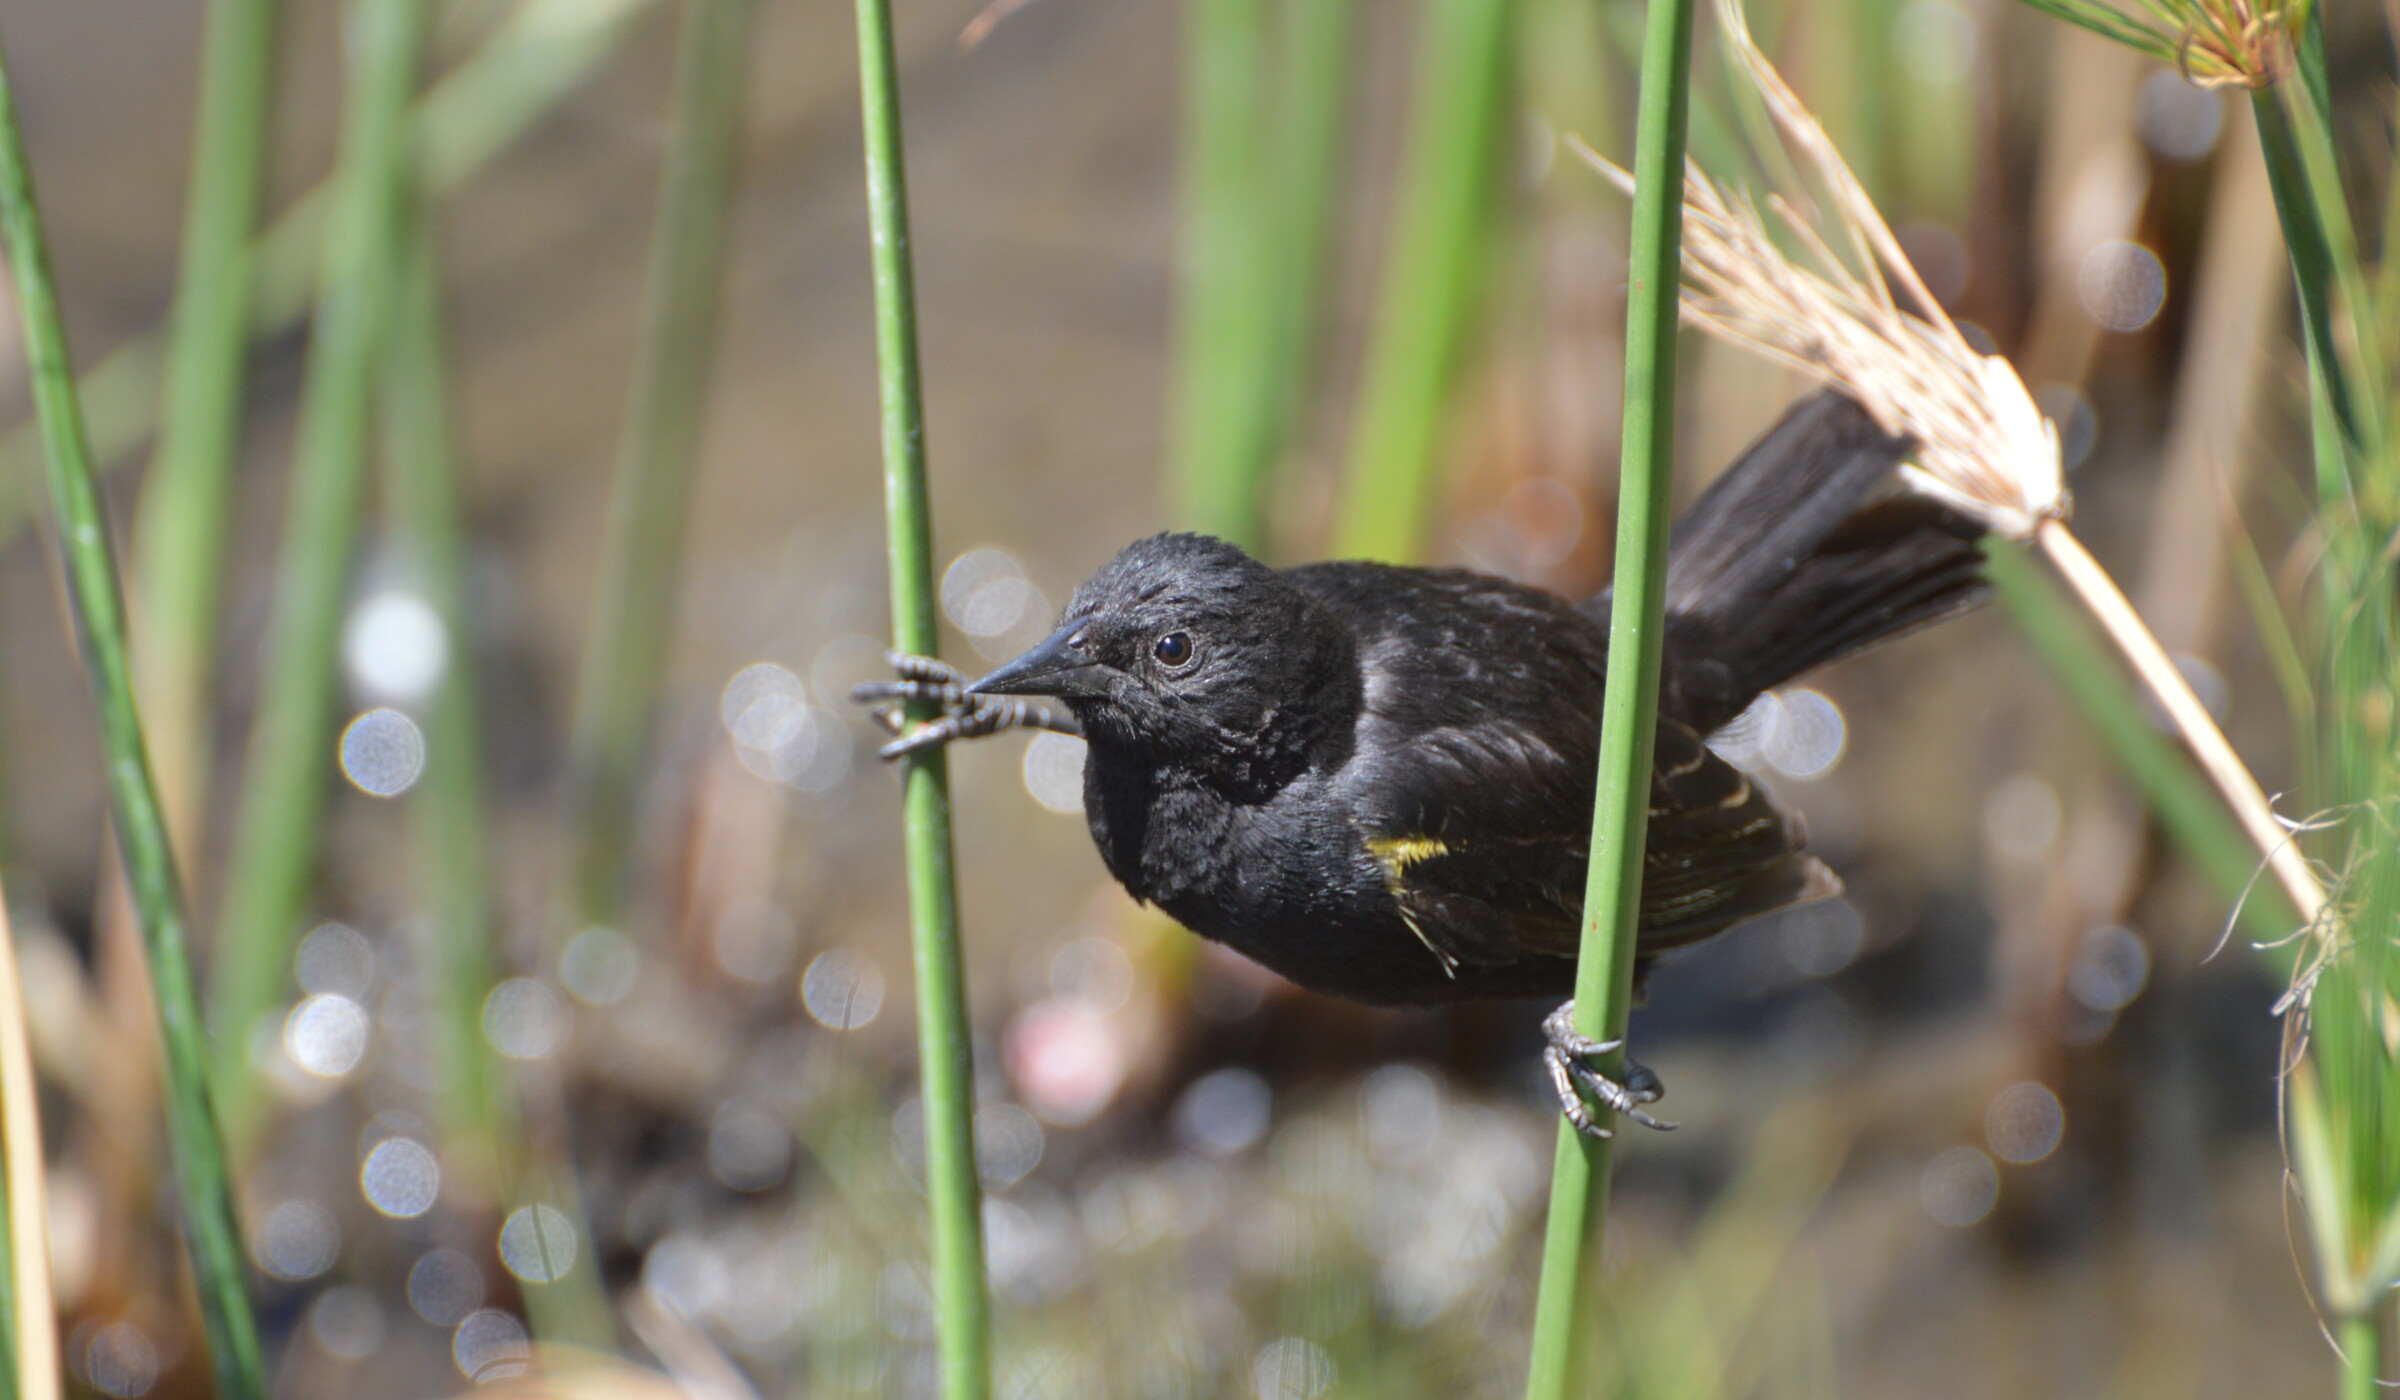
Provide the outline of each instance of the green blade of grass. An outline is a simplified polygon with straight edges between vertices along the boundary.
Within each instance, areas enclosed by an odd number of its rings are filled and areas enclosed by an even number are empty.
[[[585,80],[611,52],[628,22],[655,0],[528,0],[486,44],[454,67],[416,107],[414,133],[419,187],[432,196],[448,193],[480,170]],[[297,198],[252,245],[250,332],[255,339],[285,332],[308,312],[317,282],[330,194],[328,181]],[[77,383],[89,424],[91,457],[101,467],[124,460],[157,423],[166,350],[155,331],[122,344],[84,372]],[[39,444],[31,427],[20,427],[0,438],[0,547],[12,539],[32,506],[24,485],[37,477]]]
[[[1298,418],[1318,305],[1317,289],[1337,172],[1350,52],[1350,0],[1286,0],[1270,25],[1263,0],[1192,0],[1187,12],[1183,210],[1177,309],[1176,385],[1169,478],[1178,523],[1258,551],[1265,541],[1267,483]]]
[[[1268,270],[1274,298],[1267,351],[1259,374],[1271,396],[1270,436],[1278,452],[1287,450],[1305,404],[1322,307],[1321,287],[1340,175],[1355,39],[1353,0],[1286,0],[1279,29],[1281,81],[1276,103],[1279,159],[1271,162],[1267,173],[1279,193],[1274,223],[1279,237],[1270,251]]]
[[[239,1148],[253,1130],[258,1097],[249,1052],[251,1030],[281,995],[293,939],[307,901],[329,786],[339,683],[338,646],[363,491],[375,373],[391,309],[409,165],[408,108],[424,45],[428,7],[423,0],[352,0],[352,67],[320,298],[310,343],[276,595],[212,971],[211,1008],[219,1037],[215,1085],[231,1141]]]
[[[617,923],[630,862],[631,832],[642,762],[663,670],[690,475],[708,378],[750,31],[751,0],[686,0],[679,51],[672,127],[650,260],[636,369],[613,478],[595,605],[587,635],[568,754],[564,809],[568,835],[549,922],[549,956],[586,926]]]
[[[442,330],[430,239],[421,218],[404,257],[390,346],[381,383],[387,493],[412,580],[440,615],[450,642],[448,661],[426,711],[426,767],[411,816],[427,924],[423,948],[446,1167],[463,1177],[468,1200],[500,1201],[504,1210],[541,1203],[565,1212],[583,1240],[591,1237],[568,1167],[557,1159],[531,1160],[547,1144],[526,1134],[513,1089],[483,1030],[483,1007],[495,980],[491,880],[465,553],[451,440]],[[612,1344],[612,1324],[593,1249],[578,1248],[559,1275],[546,1282],[520,1280],[528,1320],[537,1338],[604,1350]]]
[[[1649,0],[1640,72],[1629,271],[1623,428],[1614,591],[1590,853],[1576,980],[1575,1026],[1585,1036],[1622,1041],[1631,1003],[1660,666],[1673,447],[1682,203],[1695,0]],[[1586,1256],[1600,1257],[1612,1161],[1610,1141],[1588,1139],[1562,1119],[1559,1129],[1526,1392],[1527,1400],[1565,1400],[1572,1388],[1575,1337],[1586,1329],[1580,1299]],[[1620,1050],[1605,1058],[1603,1073],[1622,1073]]]
[[[1401,561],[1418,557],[1432,513],[1440,443],[1455,370],[1478,300],[1492,210],[1504,156],[1511,0],[1425,0],[1417,58],[1416,96],[1374,334],[1351,434],[1333,535],[1335,555]]]
[[[1261,219],[1272,191],[1259,177],[1267,146],[1260,117],[1266,0],[1187,0],[1184,28],[1185,65],[1175,346],[1176,372],[1168,475],[1179,523],[1256,551],[1263,533],[1261,487],[1266,469],[1265,401],[1257,391],[1261,332],[1267,316],[1265,262],[1269,231]]]
[[[946,1400],[985,1400],[990,1391],[989,1314],[972,1125],[974,1079],[960,945],[946,760],[937,746],[902,760],[907,878],[911,908],[933,1283],[942,1392]],[[897,70],[888,0],[856,0],[867,195],[870,222],[894,648],[930,657],[938,646],[924,424]],[[931,706],[919,702],[908,711],[915,723],[931,718]]]
[[[2341,435],[2337,444],[2319,444],[2320,498],[2330,509],[2346,499],[2351,488],[2345,456],[2382,439],[2380,372],[2360,358],[2372,342],[2374,322],[2367,301],[2355,230],[2333,160],[2330,136],[2306,83],[2287,83],[2251,93],[2252,109],[2297,289],[2312,382],[2319,387]],[[2337,309],[2347,314],[2353,334],[2345,341],[2337,324]],[[2347,449],[2337,457],[2327,453],[2335,445]]]
[[[2170,65],[2179,61],[2174,37],[2104,4],[2096,4],[2086,0],[2022,0],[2031,8],[2137,50]]]
[[[207,781],[209,713],[230,486],[240,441],[248,346],[251,258],[266,140],[278,8],[274,0],[211,0],[204,34],[199,99],[181,256],[172,311],[159,438],[136,521],[134,554],[139,596],[135,653],[156,770],[180,853],[189,860],[196,810]]]
[[[449,1167],[467,1178],[470,1198],[495,1194],[501,1126],[498,1076],[482,1026],[482,1004],[493,982],[491,896],[470,626],[440,322],[430,251],[421,231],[407,253],[381,389],[385,492],[402,549],[404,576],[441,618],[449,642],[444,670],[426,709],[426,767],[411,813],[426,923],[427,1002],[437,1029],[429,1038],[439,1067],[436,1100]]]
[[[114,825],[143,938],[159,1022],[166,1118],[181,1211],[181,1227],[197,1287],[217,1392],[225,1400],[258,1400],[264,1393],[262,1360],[218,1122],[211,1107],[202,1021],[188,961],[189,934],[182,889],[140,726],[125,637],[125,612],[103,504],[95,478],[4,57],[0,55],[0,228],[15,286],[70,610],[97,713]]]

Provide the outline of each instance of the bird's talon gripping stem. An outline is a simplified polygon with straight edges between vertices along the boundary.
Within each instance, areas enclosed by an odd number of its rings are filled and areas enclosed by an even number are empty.
[[[1565,1117],[1586,1137],[1605,1139],[1613,1136],[1613,1131],[1599,1122],[1590,1105],[1595,1102],[1640,1125],[1659,1131],[1670,1131],[1677,1125],[1653,1117],[1640,1106],[1662,1098],[1663,1086],[1654,1072],[1627,1059],[1620,1081],[1603,1074],[1592,1061],[1622,1048],[1623,1041],[1599,1041],[1578,1032],[1572,1024],[1573,1003],[1569,1000],[1544,1019],[1543,1028],[1547,1043],[1543,1060]]]
[[[934,658],[892,651],[886,655],[900,680],[860,683],[851,690],[852,702],[876,707],[870,712],[877,723],[897,737],[878,752],[888,762],[959,740],[978,738],[1013,728],[1031,728],[1069,734],[1081,733],[1071,717],[1056,715],[1022,699],[968,694],[968,679],[954,667]],[[941,714],[913,728],[901,705],[930,704],[939,707]]]

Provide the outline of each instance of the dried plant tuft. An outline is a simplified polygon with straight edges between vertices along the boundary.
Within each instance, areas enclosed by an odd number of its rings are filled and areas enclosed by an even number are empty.
[[[1717,0],[1723,42],[1759,93],[1804,177],[1822,189],[1835,233],[1829,238],[1802,209],[1803,192],[1769,194],[1773,227],[1752,197],[1729,192],[1695,162],[1687,163],[1683,314],[1687,322],[1805,373],[1851,396],[1887,430],[1913,437],[1919,446],[1903,475],[1912,487],[2009,538],[2034,544],[2047,555],[2165,709],[2305,917],[2313,924],[2326,906],[2322,883],[2249,771],[2119,588],[2065,525],[2070,509],[2055,426],[2040,413],[2020,376],[2004,358],[1975,351],[1928,290],[1888,226],[1823,129],[1758,49],[1737,0]],[[1612,181],[1630,192],[1631,176],[1578,143],[1580,152]],[[1799,252],[1788,255],[1778,232]]]

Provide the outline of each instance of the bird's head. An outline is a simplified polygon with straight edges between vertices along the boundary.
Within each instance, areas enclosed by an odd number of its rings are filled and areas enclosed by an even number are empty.
[[[1162,534],[1130,544],[1074,593],[1052,635],[972,685],[974,693],[1056,697],[1073,710],[1096,746],[1115,747],[1157,763],[1181,762],[1249,782],[1286,780],[1329,726],[1348,722],[1357,691],[1356,658],[1345,632],[1314,601],[1234,545],[1199,534]]]

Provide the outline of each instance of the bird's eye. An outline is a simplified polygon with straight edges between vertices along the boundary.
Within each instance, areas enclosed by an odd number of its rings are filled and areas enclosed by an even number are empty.
[[[1189,663],[1194,651],[1191,641],[1186,633],[1178,631],[1166,634],[1159,638],[1154,649],[1154,654],[1161,663],[1170,668],[1179,668]]]

